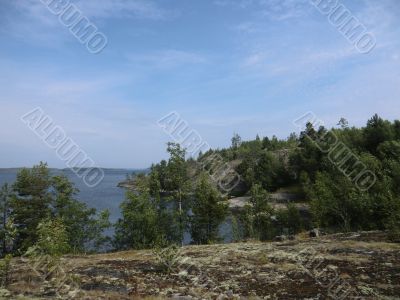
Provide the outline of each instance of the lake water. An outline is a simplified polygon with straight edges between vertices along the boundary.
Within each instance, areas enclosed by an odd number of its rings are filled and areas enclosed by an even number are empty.
[[[104,177],[100,184],[92,188],[86,186],[82,179],[75,175],[72,171],[67,169],[63,170],[56,170],[52,169],[52,175],[65,174],[75,185],[75,187],[79,189],[79,192],[75,198],[85,203],[90,207],[93,207],[99,210],[109,209],[110,213],[110,221],[114,223],[120,216],[120,210],[119,206],[125,197],[125,189],[117,187],[118,183],[126,179],[126,174],[131,174],[134,170],[116,169],[104,169],[105,176]],[[16,180],[16,176],[18,172],[18,169],[0,169],[0,186],[7,182],[7,183],[12,184]]]
[[[67,169],[62,170],[56,169],[51,170],[52,175],[58,175],[63,174],[67,176],[69,180],[75,184],[75,187],[79,189],[79,193],[76,195],[76,199],[85,203],[90,207],[95,208],[99,211],[106,209],[110,210],[110,220],[113,224],[119,219],[121,215],[119,206],[125,198],[126,190],[117,186],[119,182],[125,180],[127,174],[131,174],[136,170],[128,169],[104,169],[104,177],[100,184],[92,188],[86,186],[82,179],[75,175],[71,170]],[[18,171],[18,169],[0,169],[0,187],[5,183],[13,184],[15,182]],[[230,230],[230,222],[227,220],[220,228],[220,235],[225,242],[230,241],[231,237]],[[190,235],[187,231],[184,236],[184,244],[190,243],[191,239]],[[112,235],[113,229],[107,231],[107,235]]]

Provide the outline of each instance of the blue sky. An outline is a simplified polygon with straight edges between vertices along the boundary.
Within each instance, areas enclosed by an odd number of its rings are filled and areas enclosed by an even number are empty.
[[[274,134],[282,138],[297,130],[291,121],[311,110],[329,126],[334,126],[341,117],[347,118],[350,124],[360,126],[375,112],[388,119],[400,118],[400,2],[396,0],[371,1],[373,0],[341,1],[366,27],[376,37],[377,45],[369,54],[360,54],[308,0],[102,0],[86,0],[72,1],[108,38],[108,46],[99,54],[90,54],[39,0],[0,0],[0,94],[1,116],[0,139],[0,167],[30,166],[41,160],[53,167],[65,167],[64,163],[19,120],[22,115],[40,105],[98,165],[105,167],[144,167],[165,157],[165,143],[171,139],[157,125],[157,120],[172,111],[177,111],[213,147],[228,146],[233,132],[238,132],[245,139]]]

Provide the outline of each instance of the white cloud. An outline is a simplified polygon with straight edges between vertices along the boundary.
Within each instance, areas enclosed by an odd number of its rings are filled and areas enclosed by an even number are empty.
[[[30,42],[36,44],[45,45],[48,47],[59,47],[66,41],[75,39],[67,28],[63,28],[57,17],[39,0],[14,0],[4,5],[9,6],[2,12],[1,21],[0,33],[14,37],[25,42]],[[69,0],[83,13],[81,14],[97,25],[101,25],[95,23],[110,19],[117,18],[128,18],[155,21],[159,21],[174,18],[179,14],[175,11],[169,10],[160,7],[156,2],[148,0],[98,0],[94,1],[80,0]]]
[[[141,111],[136,107],[137,99],[130,96],[124,97],[112,92],[114,88],[119,87],[123,88],[132,84],[124,74],[110,74],[82,75],[78,78],[65,76],[61,70],[56,70],[43,66],[40,70],[18,63],[4,62],[0,60],[0,69],[9,71],[6,76],[0,76],[0,103],[2,114],[0,132],[0,145],[5,153],[18,152],[19,159],[14,162],[14,157],[5,155],[0,158],[0,165],[12,167],[22,164],[30,166],[40,160],[36,157],[49,162],[51,166],[60,167],[66,166],[57,158],[53,150],[49,149],[20,120],[21,116],[39,106],[52,118],[55,124],[60,126],[66,131],[67,135],[73,139],[101,166],[114,167],[132,166],[146,167],[163,154],[164,150],[160,145],[156,145],[162,138],[163,132],[155,125],[158,117]]]
[[[98,0],[94,1],[80,0],[76,0],[75,3],[84,13],[90,17],[103,18],[139,18],[157,20],[161,20],[176,16],[176,12],[164,9],[152,1],[146,0]]]
[[[147,66],[152,66],[158,68],[171,68],[183,65],[196,64],[202,64],[207,62],[207,59],[203,56],[199,54],[191,52],[176,50],[166,50],[156,51],[151,53],[145,54],[131,54],[127,55],[129,60],[134,63],[144,64]]]
[[[155,2],[148,0],[98,0],[94,1],[80,0],[70,0],[70,2],[76,5],[83,13],[86,17],[105,18],[139,18],[157,20],[161,20],[175,15],[176,13],[164,9],[160,7]],[[49,25],[54,24],[54,21],[48,17],[52,14],[41,1],[35,0],[16,0],[12,3],[18,10]]]
[[[269,20],[276,21],[283,21],[294,18],[302,17],[308,14],[312,8],[309,0],[218,0],[214,1],[215,5],[226,7],[231,7],[241,9],[253,9],[256,15],[268,18]]]

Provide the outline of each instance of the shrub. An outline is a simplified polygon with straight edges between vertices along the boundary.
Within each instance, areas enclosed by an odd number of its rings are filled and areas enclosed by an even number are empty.
[[[388,234],[389,239],[394,242],[400,242],[400,220],[396,218],[392,217],[388,222],[387,224]]]
[[[11,254],[7,254],[4,258],[0,260],[0,283],[1,287],[7,287],[9,280],[10,273],[11,267],[11,262],[12,256]]]
[[[156,259],[161,271],[169,274],[173,272],[179,264],[181,259],[180,248],[175,244],[173,244],[167,245],[164,239],[162,242],[160,242],[154,247],[153,252],[156,257]]]

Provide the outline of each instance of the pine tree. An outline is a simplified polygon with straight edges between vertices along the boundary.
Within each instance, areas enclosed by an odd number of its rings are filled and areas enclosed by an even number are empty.
[[[11,216],[13,217],[18,233],[16,240],[15,248],[23,252],[36,243],[38,238],[37,228],[40,223],[50,219],[58,219],[62,221],[68,236],[68,241],[73,251],[78,252],[85,251],[87,247],[97,250],[101,245],[107,241],[103,234],[104,230],[111,226],[108,220],[109,216],[109,211],[104,211],[97,214],[95,208],[89,208],[83,203],[73,198],[78,191],[70,181],[64,176],[51,176],[47,164],[41,163],[31,169],[22,169],[17,175],[17,179],[13,186],[15,193],[12,198],[11,205]]]
[[[266,240],[272,237],[273,233],[271,233],[272,228],[271,219],[273,215],[273,209],[268,202],[270,198],[267,192],[263,189],[261,185],[255,183],[250,191],[251,196],[249,201],[251,206],[247,208],[251,218],[252,231],[255,237],[261,240]]]
[[[193,216],[191,216],[190,227],[192,238],[196,244],[207,244],[216,241],[218,238],[218,229],[220,224],[224,221],[227,214],[227,205],[219,195],[218,191],[211,184],[206,174],[202,174],[199,183],[196,187],[192,207]]]
[[[50,173],[46,163],[41,162],[38,166],[35,166],[31,169],[22,169],[17,175],[17,179],[13,186],[14,190],[16,194],[11,203],[12,212],[18,231],[18,236],[16,242],[16,247],[21,250],[24,251],[35,243],[37,239],[37,227],[41,221],[51,216],[50,204],[52,200],[50,192],[51,180]]]
[[[88,248],[97,250],[109,241],[103,234],[104,230],[112,226],[109,221],[109,213],[107,210],[97,213],[95,208],[88,208],[86,204],[74,199],[75,195],[79,192],[69,180],[64,176],[54,176],[52,179],[52,194],[53,198],[52,205],[52,217],[62,220],[63,224],[65,225],[71,250],[74,252],[83,252]]]
[[[2,243],[1,257],[8,253],[7,240],[8,231],[7,228],[8,221],[10,220],[11,209],[10,204],[11,195],[11,191],[7,183],[5,183],[2,187],[0,191],[0,213],[1,219],[0,224],[1,228],[0,232],[0,236]]]
[[[121,205],[121,211],[122,217],[117,222],[115,226],[115,238],[114,243],[117,249],[141,249],[150,248],[154,246],[160,238],[158,230],[158,225],[157,210],[150,196],[144,193],[138,194],[128,192],[125,200]]]
[[[178,207],[179,219],[179,227],[181,243],[183,243],[183,237],[186,226],[187,206],[183,202],[186,197],[186,193],[188,189],[188,183],[187,164],[185,158],[186,154],[186,150],[181,148],[180,144],[174,143],[168,143],[167,151],[170,155],[167,166],[168,190],[172,192]]]

